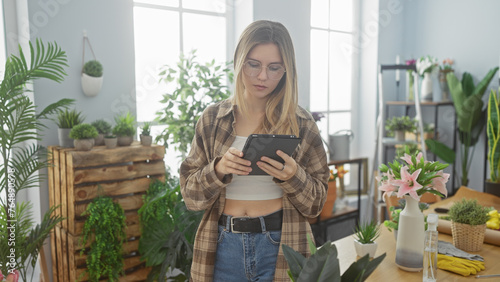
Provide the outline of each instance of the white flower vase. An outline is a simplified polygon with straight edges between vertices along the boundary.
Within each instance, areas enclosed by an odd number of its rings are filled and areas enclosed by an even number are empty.
[[[433,93],[433,83],[432,79],[431,74],[430,72],[425,72],[424,75],[424,77],[421,84],[421,100],[424,101],[428,101],[428,102],[432,101]]]
[[[413,272],[421,271],[423,268],[423,263],[424,241],[425,229],[424,216],[418,206],[419,202],[406,194],[405,196],[406,204],[404,209],[400,213],[398,230],[396,248],[396,256],[395,261],[397,266],[403,270]]]

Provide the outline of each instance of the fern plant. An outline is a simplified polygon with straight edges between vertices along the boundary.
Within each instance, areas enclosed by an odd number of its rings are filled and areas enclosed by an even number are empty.
[[[53,214],[56,207],[50,207],[39,224],[35,225],[32,219],[31,202],[16,202],[16,196],[21,190],[38,187],[40,182],[45,177],[38,171],[49,166],[44,156],[45,150],[35,143],[40,140],[39,133],[45,126],[41,123],[62,108],[72,104],[73,100],[63,99],[51,104],[37,113],[37,109],[32,101],[24,94],[26,90],[25,86],[28,81],[44,78],[57,82],[61,82],[66,74],[64,70],[67,61],[65,52],[55,43],[45,44],[37,38],[35,46],[30,41],[30,65],[24,54],[23,50],[19,47],[19,56],[12,55],[6,60],[4,76],[0,84],[0,232],[0,270],[5,274],[14,263],[23,281],[32,281],[33,277],[27,277],[28,270],[36,266],[39,252],[45,240],[54,226],[62,221],[61,217]],[[12,226],[16,228],[6,228]]]
[[[100,119],[91,123],[91,125],[95,127],[99,134],[105,134],[103,135],[110,133],[112,128],[110,124],[106,121],[102,119]]]
[[[123,254],[122,245],[126,237],[124,230],[125,226],[125,217],[123,208],[117,203],[114,203],[110,197],[99,196],[92,201],[82,215],[88,216],[85,222],[83,230],[83,236],[80,242],[83,247],[80,253],[82,254],[87,250],[84,247],[91,238],[93,238],[87,254],[87,258],[86,263],[90,281],[97,281],[101,278],[105,277],[110,281],[118,281],[120,275],[124,275],[123,268]]]
[[[139,211],[141,226],[141,236],[139,242],[139,251],[142,259],[146,261],[146,266],[152,266],[152,270],[148,276],[148,281],[166,281],[166,275],[169,269],[177,268],[184,272],[175,277],[175,281],[188,281],[189,279],[191,265],[193,254],[193,247],[195,235],[203,213],[202,211],[196,212],[187,210],[182,198],[180,191],[179,180],[175,177],[170,177],[170,173],[167,170],[165,183],[158,180],[151,183],[146,195],[143,196],[144,204]]]

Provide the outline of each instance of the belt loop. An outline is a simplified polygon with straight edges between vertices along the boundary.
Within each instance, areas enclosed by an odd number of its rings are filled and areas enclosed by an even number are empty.
[[[228,215],[227,215],[226,219],[225,228],[227,230],[231,230],[231,220],[232,216]]]
[[[263,233],[264,233],[268,230],[266,230],[266,226],[265,222],[264,217],[260,216],[257,218],[259,218],[261,226],[262,232]]]

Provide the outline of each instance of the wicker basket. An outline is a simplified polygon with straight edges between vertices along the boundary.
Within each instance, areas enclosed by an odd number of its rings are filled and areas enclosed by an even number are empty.
[[[451,226],[453,241],[454,246],[462,250],[467,251],[473,252],[480,251],[482,247],[484,241],[484,237],[486,228],[486,224],[480,225],[472,225],[459,223],[451,221]]]

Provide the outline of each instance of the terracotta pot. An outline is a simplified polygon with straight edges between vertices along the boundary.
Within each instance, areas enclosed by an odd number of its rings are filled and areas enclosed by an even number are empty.
[[[323,220],[331,217],[333,212],[334,205],[337,197],[337,194],[336,181],[329,181],[328,183],[328,187],[327,198],[320,214],[320,220]]]

